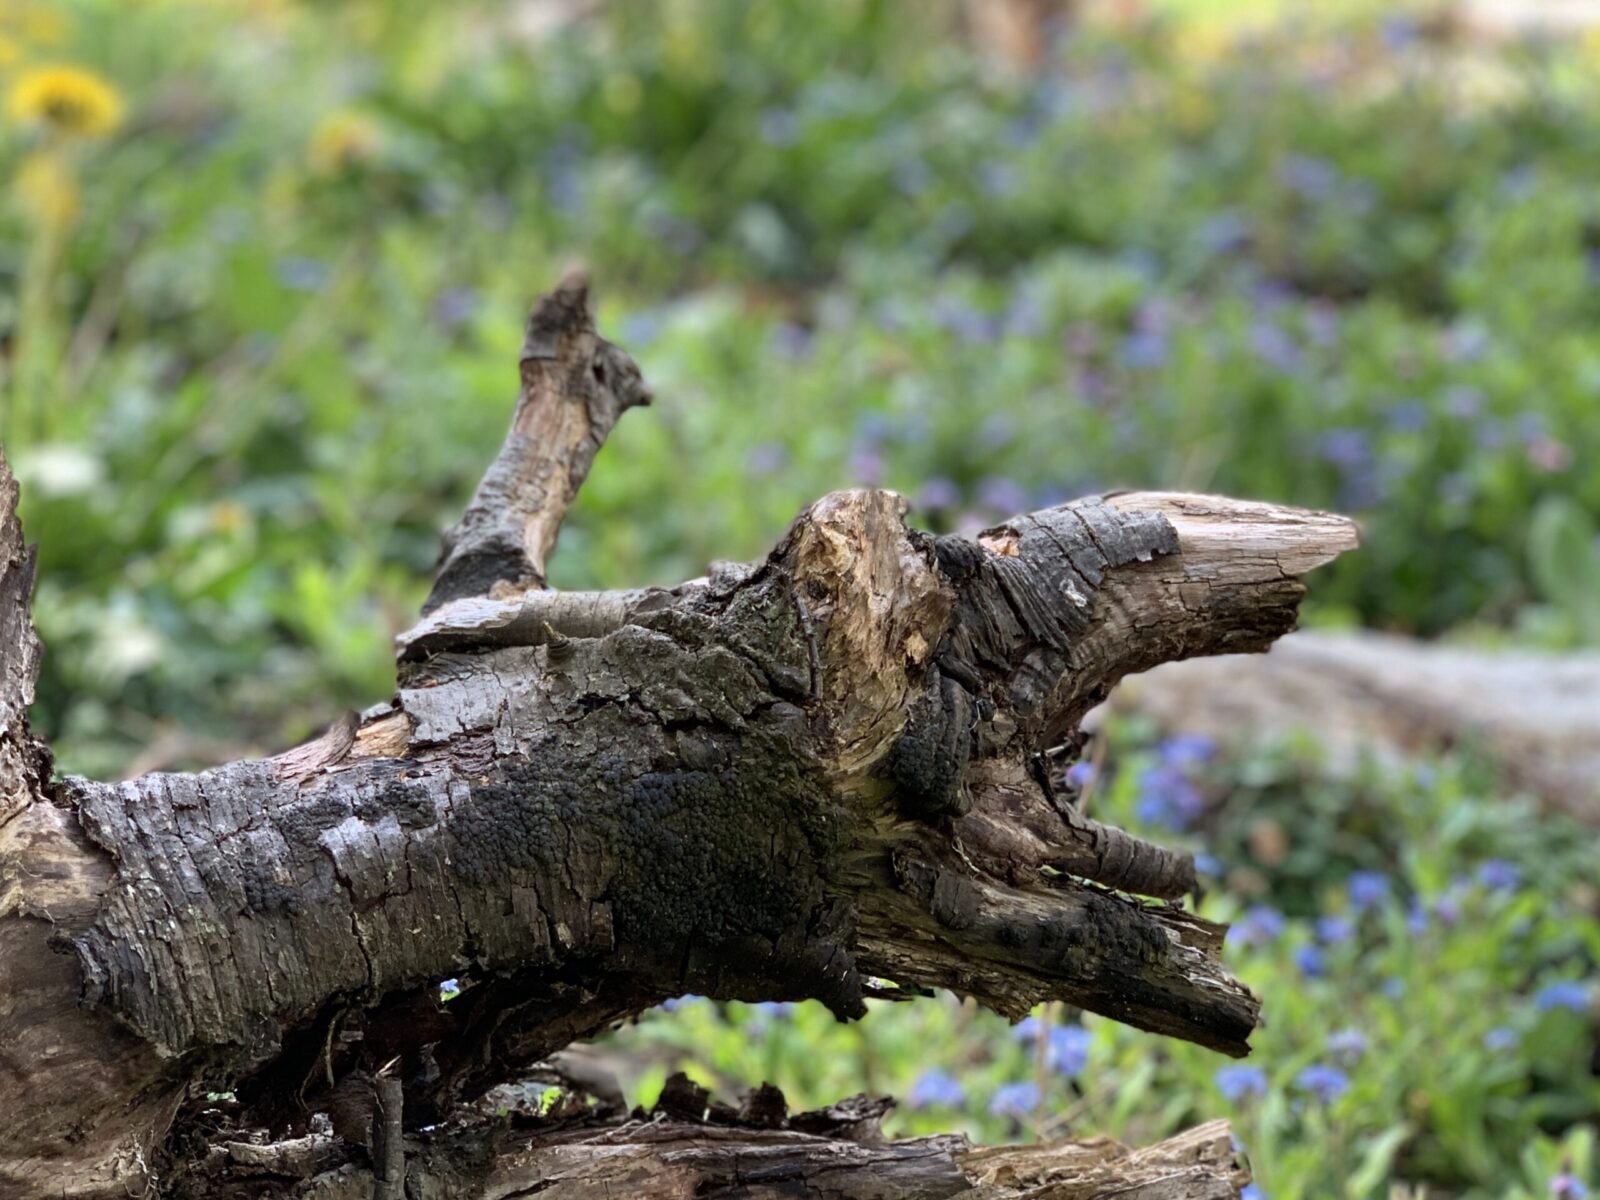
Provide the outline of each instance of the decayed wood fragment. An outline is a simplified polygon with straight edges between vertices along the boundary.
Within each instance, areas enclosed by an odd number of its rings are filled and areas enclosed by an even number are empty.
[[[1264,647],[1292,626],[1305,572],[1355,544],[1344,519],[1212,497],[1141,494],[1098,497],[1017,517],[976,539],[930,537],[908,527],[904,500],[884,490],[832,493],[803,512],[765,558],[668,589],[564,597],[539,590],[558,522],[616,416],[646,395],[631,360],[595,334],[582,281],[570,279],[534,310],[514,431],[454,532],[425,619],[400,642],[400,681],[393,699],[286,756],[107,784],[72,778],[46,788],[20,719],[37,658],[17,657],[0,704],[1,735],[33,766],[0,831],[0,978],[24,984],[0,989],[0,1093],[25,1115],[0,1128],[0,1184],[20,1196],[117,1195],[159,1160],[181,1173],[207,1117],[199,1095],[230,1092],[233,1124],[300,1138],[319,1112],[360,1142],[382,1079],[397,1082],[409,1131],[449,1122],[467,1099],[684,991],[741,1000],[819,999],[845,1019],[862,1015],[865,996],[948,986],[1014,1018],[1050,998],[1233,1054],[1245,1053],[1259,1004],[1221,965],[1222,927],[1128,892],[1170,899],[1193,883],[1190,860],[1064,808],[1037,764],[1124,675],[1172,658]],[[28,646],[20,530],[0,525],[0,633]],[[668,1152],[644,1137],[636,1156],[660,1168]],[[760,1158],[759,1138],[716,1153]],[[460,979],[460,997],[441,1004],[438,981]]]
[[[821,1110],[768,1119],[751,1112],[784,1110],[783,1094],[766,1084],[737,1108],[719,1103],[679,1076],[683,1096],[625,1116],[584,1115],[512,1121],[477,1116],[411,1139],[406,1183],[410,1196],[506,1198],[534,1194],[559,1200],[611,1200],[620,1196],[680,1200],[773,1200],[800,1195],[823,1195],[842,1200],[1097,1200],[1110,1196],[1163,1200],[1231,1200],[1248,1179],[1225,1122],[1210,1122],[1144,1148],[1130,1149],[1106,1138],[1062,1139],[1033,1145],[974,1147],[961,1134],[885,1141],[878,1124],[893,1103],[859,1096]],[[322,1135],[269,1144],[234,1142],[216,1148],[207,1159],[168,1181],[167,1200],[368,1200],[376,1184],[371,1167],[336,1138]]]

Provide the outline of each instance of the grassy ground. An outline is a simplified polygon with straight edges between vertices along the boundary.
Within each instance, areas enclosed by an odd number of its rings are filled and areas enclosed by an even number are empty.
[[[831,487],[876,483],[905,490],[928,526],[963,529],[1099,486],[1211,488],[1355,512],[1367,545],[1316,579],[1309,619],[1558,647],[1600,643],[1600,196],[1600,40],[1476,47],[1402,12],[1319,7],[1315,18],[1187,3],[1136,26],[1066,32],[1036,75],[998,77],[966,49],[950,6],[882,3],[625,3],[575,28],[534,36],[512,6],[276,0],[13,0],[0,14],[6,194],[0,225],[0,433],[25,482],[25,520],[45,555],[37,614],[50,651],[39,716],[68,769],[104,773],[281,748],[390,685],[388,636],[414,613],[438,542],[505,428],[525,306],[575,256],[595,269],[603,327],[637,354],[660,399],[624,422],[589,481],[554,562],[560,586],[669,582],[767,547],[801,505]],[[1179,824],[1226,880],[1207,910],[1224,918],[1259,905],[1234,958],[1269,1001],[1253,1074],[1099,1021],[1029,1044],[952,1001],[927,1002],[836,1029],[817,1013],[688,1007],[625,1035],[651,1047],[645,1093],[676,1056],[728,1082],[770,1076],[807,1100],[862,1086],[913,1095],[902,1129],[964,1121],[990,1137],[1069,1127],[1142,1136],[1229,1111],[1273,1196],[1386,1195],[1392,1178],[1439,1195],[1540,1196],[1593,1181],[1594,835],[1527,816],[1486,771],[1465,761],[1339,788],[1317,783],[1300,750],[1226,765],[1122,731],[1103,799],[1134,825]]]

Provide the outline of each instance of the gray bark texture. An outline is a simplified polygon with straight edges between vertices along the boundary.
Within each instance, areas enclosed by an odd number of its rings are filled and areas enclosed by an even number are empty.
[[[0,1196],[446,1196],[1103,1194],[1173,1197],[1234,1196],[1240,1181],[1214,1125],[1140,1153],[1097,1142],[980,1151],[954,1139],[883,1142],[874,1122],[787,1118],[755,1094],[743,1119],[697,1101],[618,1125],[589,1110],[497,1126],[470,1103],[560,1050],[686,991],[743,1000],[821,1000],[843,1020],[863,1016],[867,996],[905,998],[948,987],[1014,1019],[1052,998],[1232,1055],[1246,1054],[1259,1002],[1220,965],[1223,931],[1176,902],[1195,885],[1191,859],[1092,821],[1051,789],[1041,754],[1076,741],[1079,720],[1125,675],[1177,657],[1263,649],[1293,625],[1304,573],[1355,545],[1344,518],[1208,496],[1120,493],[1020,516],[972,540],[913,531],[902,498],[886,490],[832,493],[805,510],[764,559],[669,588],[581,596],[543,590],[544,565],[561,519],[616,417],[648,397],[632,360],[594,333],[585,280],[571,275],[533,310],[513,431],[447,545],[423,621],[400,638],[395,696],[280,757],[111,784],[49,777],[48,757],[24,723],[40,654],[26,614],[34,566],[12,514],[16,486],[0,465],[0,1086],[11,1118],[0,1130]],[[441,1004],[438,981],[461,979],[462,995]]]

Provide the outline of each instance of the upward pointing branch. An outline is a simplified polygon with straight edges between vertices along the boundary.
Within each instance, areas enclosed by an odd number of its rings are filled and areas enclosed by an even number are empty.
[[[590,307],[586,272],[573,271],[536,304],[530,316],[520,360],[521,388],[510,431],[460,521],[444,535],[439,572],[422,612],[429,613],[448,601],[498,592],[534,590],[545,586],[546,562],[564,517],[604,441],[625,409],[651,401],[637,366],[626,353],[597,335]]]
[[[15,515],[18,487],[0,448],[0,827],[25,806],[39,783],[49,774],[45,748],[27,731],[26,714],[32,702],[42,655],[41,646],[30,622],[29,609],[37,564],[35,551],[24,544],[22,528]]]

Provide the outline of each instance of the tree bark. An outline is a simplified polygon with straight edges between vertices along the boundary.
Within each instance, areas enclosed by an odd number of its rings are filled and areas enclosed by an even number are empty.
[[[1223,931],[1174,903],[1194,882],[1190,859],[1089,820],[1052,791],[1040,755],[1075,738],[1079,720],[1125,675],[1176,657],[1263,649],[1293,625],[1304,573],[1355,544],[1344,518],[1212,497],[1122,493],[1020,516],[972,540],[916,533],[899,496],[882,490],[833,493],[804,511],[765,559],[670,588],[585,596],[542,592],[544,564],[562,516],[617,415],[648,397],[631,359],[595,334],[582,278],[569,278],[533,311],[514,430],[447,546],[423,622],[402,637],[395,697],[281,757],[112,784],[49,779],[47,754],[25,729],[39,652],[25,613],[33,567],[11,513],[16,489],[2,468],[0,552],[0,804],[0,1091],[15,1116],[0,1132],[1,1195],[121,1195],[162,1173],[185,1178],[217,1116],[206,1094],[233,1093],[229,1128],[304,1135],[322,1112],[392,1180],[394,1110],[413,1133],[460,1117],[462,1104],[556,1051],[683,992],[749,1000],[821,999],[843,1020],[863,1015],[865,998],[947,986],[1015,1019],[1050,998],[1235,1055],[1245,1054],[1259,1004],[1219,963]],[[697,1176],[665,1147],[687,1137],[705,1162],[787,1162],[806,1179],[834,1160],[819,1146],[690,1128],[629,1142],[661,1195]],[[430,1187],[428,1158],[405,1168],[409,1196],[515,1194]],[[891,1172],[919,1154],[896,1144],[848,1169]],[[1022,1182],[1056,1169],[1049,1158],[995,1157]],[[570,1155],[553,1132],[527,1171],[553,1170]],[[940,1142],[937,1170],[968,1173],[969,1158]],[[437,982],[459,978],[463,994],[443,1005]]]

